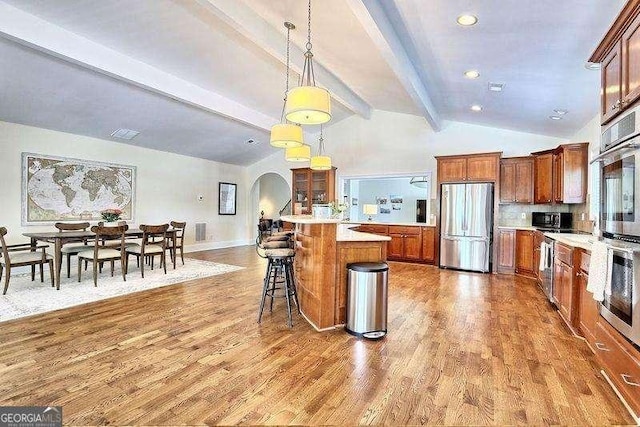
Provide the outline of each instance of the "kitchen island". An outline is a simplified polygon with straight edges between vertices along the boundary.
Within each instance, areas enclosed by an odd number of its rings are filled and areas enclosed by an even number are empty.
[[[281,220],[294,224],[296,253],[294,268],[298,298],[302,314],[317,331],[332,329],[338,325],[344,324],[346,320],[347,264],[355,262],[364,262],[387,261],[387,242],[392,238],[383,236],[350,230],[351,224],[344,224],[338,219],[316,219],[307,215],[281,216]]]

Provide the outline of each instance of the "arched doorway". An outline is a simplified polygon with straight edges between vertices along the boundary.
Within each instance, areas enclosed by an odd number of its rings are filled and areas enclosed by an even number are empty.
[[[251,199],[250,204],[252,211],[251,218],[253,230],[253,236],[257,235],[257,225],[261,212],[264,212],[264,217],[276,220],[280,217],[282,211],[282,215],[291,213],[290,199],[291,197],[291,189],[288,183],[280,174],[270,172],[264,174],[257,178],[252,187],[250,194]]]

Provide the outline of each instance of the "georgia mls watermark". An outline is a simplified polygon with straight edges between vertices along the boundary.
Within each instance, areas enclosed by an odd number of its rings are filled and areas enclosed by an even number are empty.
[[[0,427],[62,427],[62,407],[58,406],[50,406],[46,407],[42,406],[0,406]]]

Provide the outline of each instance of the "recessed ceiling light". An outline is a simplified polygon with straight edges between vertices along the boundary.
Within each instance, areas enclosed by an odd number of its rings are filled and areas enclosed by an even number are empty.
[[[464,73],[464,76],[469,79],[475,79],[479,77],[480,75],[480,73],[476,70],[469,70]]]
[[[252,145],[256,145],[259,143],[253,139],[248,139],[246,142],[246,144]]]
[[[568,113],[568,110],[560,109],[556,109],[552,110],[559,116],[562,116]]]
[[[458,16],[457,21],[458,24],[464,26],[470,26],[474,25],[478,22],[478,18],[473,15],[466,14]]]
[[[560,120],[563,118],[560,116],[556,115],[552,115],[548,117],[552,120]]]
[[[505,85],[500,83],[489,83],[488,86],[489,91],[497,92],[501,92],[503,89]]]
[[[585,68],[589,70],[599,70],[601,67],[599,63],[596,63],[589,62],[585,63]]]
[[[133,130],[121,128],[115,131],[110,135],[115,138],[127,140],[131,140],[137,136],[140,132]]]
[[[477,112],[478,112],[482,111],[483,107],[481,105],[475,104],[470,107],[472,111]]]

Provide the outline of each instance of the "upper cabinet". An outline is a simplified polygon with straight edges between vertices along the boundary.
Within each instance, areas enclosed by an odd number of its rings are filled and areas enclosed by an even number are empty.
[[[335,167],[330,170],[324,171],[316,171],[309,168],[304,168],[292,169],[292,209],[295,214],[296,208],[296,204],[299,203],[301,208],[301,214],[311,214],[311,205],[315,204],[328,203],[335,200]]]
[[[455,182],[478,181],[483,182],[490,181],[494,182],[498,180],[499,172],[499,160],[502,153],[499,152],[495,153],[488,153],[458,156],[437,156],[437,174],[439,183],[448,182]]]
[[[534,194],[534,159],[531,155],[527,157],[509,158],[500,159],[500,203],[506,204],[509,203],[520,203],[529,204],[533,203]]]
[[[534,203],[539,204],[558,203],[575,204],[586,203],[588,163],[588,143],[561,144],[557,149],[534,153]]]
[[[634,104],[640,96],[640,0],[629,0],[595,51],[588,61],[601,64],[601,120],[603,125]]]

